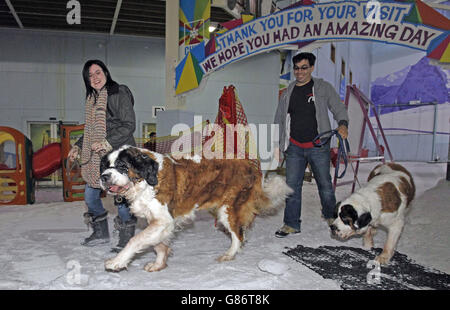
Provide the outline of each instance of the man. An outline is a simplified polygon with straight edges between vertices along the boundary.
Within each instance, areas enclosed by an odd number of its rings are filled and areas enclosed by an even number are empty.
[[[149,135],[149,140],[144,144],[144,148],[146,148],[151,151],[156,152],[156,134],[155,132],[151,132]]]
[[[330,226],[333,218],[336,200],[331,180],[330,169],[330,142],[320,147],[315,147],[313,141],[317,134],[332,130],[328,114],[329,109],[338,123],[338,133],[346,140],[348,133],[348,117],[345,105],[341,103],[339,96],[332,85],[322,79],[312,77],[316,57],[311,53],[301,53],[293,57],[294,73],[296,80],[290,84],[285,92],[281,95],[274,122],[279,125],[280,135],[279,148],[274,149],[277,155],[284,151],[286,162],[286,182],[295,191],[286,200],[286,205],[284,215],[284,226],[274,234],[281,238],[294,233],[301,233],[301,211],[302,187],[306,166],[310,164],[317,185],[322,207],[322,215]]]

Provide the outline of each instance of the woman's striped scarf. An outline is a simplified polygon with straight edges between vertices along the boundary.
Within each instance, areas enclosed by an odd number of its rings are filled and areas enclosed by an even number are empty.
[[[81,170],[81,175],[88,185],[93,188],[100,188],[99,180],[100,176],[100,162],[101,156],[91,149],[93,143],[105,141],[106,135],[106,114],[108,93],[105,86],[100,92],[98,96],[92,95],[88,97],[86,101],[85,120],[83,143],[81,155],[81,161],[82,165]]]

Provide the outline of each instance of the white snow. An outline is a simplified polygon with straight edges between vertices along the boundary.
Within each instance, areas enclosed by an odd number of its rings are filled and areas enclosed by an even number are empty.
[[[290,268],[288,264],[277,261],[270,260],[266,259],[262,259],[258,264],[259,269],[262,271],[270,273],[276,275],[282,275],[286,273]]]
[[[112,219],[116,213],[109,197],[104,203],[110,211],[110,229],[112,236],[111,244],[89,248],[81,246],[80,242],[91,233],[83,223],[82,214],[85,210],[84,202],[49,202],[23,206],[0,206],[0,289],[51,289],[75,290],[88,289],[211,290],[268,290],[279,289],[337,290],[341,288],[336,281],[324,279],[318,274],[283,254],[285,247],[294,247],[300,244],[305,246],[316,247],[323,245],[343,245],[362,248],[362,238],[353,238],[345,242],[332,239],[325,221],[321,219],[320,206],[316,184],[305,182],[303,193],[302,232],[283,239],[275,238],[274,233],[282,224],[283,210],[272,216],[256,218],[253,228],[246,234],[247,242],[233,261],[220,263],[215,260],[230,247],[230,238],[215,227],[213,217],[207,212],[198,212],[194,223],[177,234],[172,243],[173,254],[169,257],[168,268],[156,273],[149,273],[143,270],[146,263],[155,259],[156,255],[151,249],[137,256],[126,270],[119,273],[109,273],[104,270],[104,261],[113,256],[109,249],[117,243],[117,236],[112,234]],[[414,176],[417,188],[417,194],[398,245],[397,250],[419,263],[450,274],[449,222],[450,218],[450,182],[445,180],[446,164],[413,163],[406,162],[402,163]],[[376,163],[361,164],[359,178],[363,185],[370,170]],[[336,196],[339,201],[350,194],[350,185],[337,187]],[[380,229],[375,237],[375,247],[382,247],[387,234]]]

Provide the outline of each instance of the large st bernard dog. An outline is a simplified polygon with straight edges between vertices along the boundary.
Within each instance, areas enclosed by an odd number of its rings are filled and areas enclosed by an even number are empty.
[[[244,241],[244,232],[252,223],[256,215],[266,213],[283,204],[286,197],[292,191],[281,177],[275,177],[262,182],[262,176],[249,160],[232,160],[206,159],[198,157],[185,158],[177,160],[169,156],[130,146],[124,146],[104,156],[101,162],[101,186],[111,194],[119,195],[127,199],[132,213],[147,220],[148,226],[129,241],[125,248],[115,257],[105,262],[105,269],[109,271],[118,271],[127,267],[134,255],[153,245],[157,255],[155,262],[147,264],[144,269],[149,272],[158,271],[166,267],[167,258],[170,251],[168,244],[177,225],[188,218],[192,219],[196,210],[208,209],[231,235],[231,247],[217,260],[222,261],[232,260]]]
[[[413,199],[415,194],[415,187],[413,179],[410,173],[401,165],[394,163],[388,163],[376,166],[369,175],[368,180],[368,184],[354,193],[342,202],[338,203],[337,210],[337,217],[330,227],[333,234],[343,239],[346,239],[356,234],[364,234],[363,241],[364,247],[369,249],[373,247],[373,236],[378,225],[385,226],[388,230],[387,239],[381,254],[374,259],[381,264],[387,264],[393,255],[397,243],[404,225],[405,212]]]

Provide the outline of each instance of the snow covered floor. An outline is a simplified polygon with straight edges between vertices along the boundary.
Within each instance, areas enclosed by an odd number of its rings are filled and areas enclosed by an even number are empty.
[[[253,228],[247,234],[247,242],[234,261],[219,263],[214,260],[229,248],[230,240],[226,235],[214,227],[214,219],[206,212],[199,212],[193,225],[187,227],[175,237],[172,244],[173,254],[169,259],[167,268],[160,272],[148,273],[143,270],[144,265],[156,257],[152,249],[140,255],[132,262],[127,271],[116,273],[104,272],[103,262],[114,255],[108,251],[118,240],[114,234],[110,245],[87,248],[80,245],[80,241],[90,233],[82,221],[82,214],[85,210],[84,202],[49,202],[23,206],[0,206],[0,289],[47,289],[52,290],[107,289],[192,290],[293,290],[340,290],[339,284],[335,281],[324,279],[313,271],[282,254],[286,247],[294,247],[299,244],[311,247],[318,247],[322,245],[342,245],[357,247],[362,245],[362,238],[354,238],[345,242],[332,239],[326,224],[321,218],[320,207],[316,184],[305,183],[303,193],[302,233],[282,239],[275,238],[274,233],[282,224],[283,210],[274,216],[256,219]],[[397,250],[421,264],[450,274],[450,229],[448,224],[450,220],[450,182],[445,180],[446,164],[407,163],[401,163],[413,173],[417,188],[417,193]],[[365,181],[369,172],[377,163],[361,164],[359,179]],[[338,186],[336,193],[337,199],[341,200],[350,193],[350,186]],[[380,229],[375,237],[375,247],[382,247],[386,233]],[[112,233],[112,218],[115,214],[110,212],[110,230]],[[351,177],[351,168],[347,174]],[[111,204],[109,199],[105,204]]]

